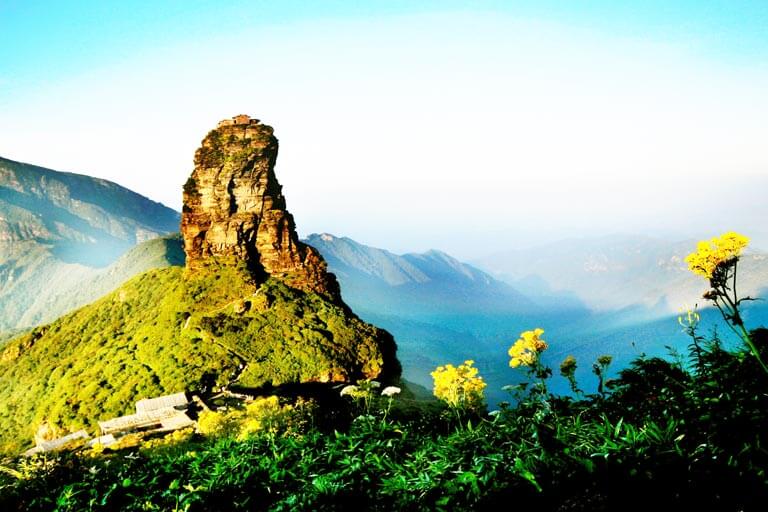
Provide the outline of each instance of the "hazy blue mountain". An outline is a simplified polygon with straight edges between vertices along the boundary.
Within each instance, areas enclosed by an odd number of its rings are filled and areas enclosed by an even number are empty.
[[[606,354],[614,356],[613,371],[623,368],[634,358],[644,354],[650,356],[665,356],[672,350],[685,354],[690,341],[677,322],[678,311],[699,304],[703,317],[701,331],[704,335],[715,329],[730,343],[738,342],[716,311],[700,296],[708,288],[705,280],[689,272],[684,257],[695,249],[696,240],[673,241],[641,236],[607,236],[593,239],[572,239],[524,250],[497,254],[474,263],[536,300],[541,295],[569,295],[589,307],[590,311],[571,316],[531,317],[531,322],[545,329],[550,348],[545,354],[544,360],[555,369],[566,355],[573,354],[579,361],[578,377],[585,382],[595,384],[595,377],[591,373],[591,365],[597,356]],[[768,258],[764,253],[748,252],[741,259],[739,273],[739,291],[743,295],[768,297]],[[745,318],[749,328],[768,325],[768,307],[762,302],[749,304]],[[562,391],[567,387],[564,379],[555,378],[552,383]],[[497,371],[502,371],[504,361],[494,361]]]
[[[560,293],[570,295],[595,310],[608,311],[629,308],[643,309],[650,315],[661,316],[676,312],[684,306],[703,302],[700,298],[707,286],[703,279],[690,273],[684,261],[685,256],[696,249],[696,240],[673,241],[642,236],[616,235],[597,238],[565,240],[539,247],[493,255],[476,261],[475,264],[535,299],[540,294]],[[740,290],[744,294],[755,295],[768,285],[768,255],[749,251],[742,257],[739,273]]]
[[[105,269],[135,245],[178,230],[180,215],[173,210],[109,181],[76,174],[60,172],[0,158],[0,331],[28,327],[56,318],[69,309],[90,302],[109,290],[104,288],[110,280],[104,278]],[[122,273],[112,268],[112,276],[130,277],[129,272]],[[87,286],[98,275],[98,287]]]
[[[311,234],[304,241],[319,250],[328,263],[330,269],[340,280],[344,297],[355,311],[364,310],[383,315],[392,315],[421,319],[425,316],[483,312],[489,314],[530,312],[539,310],[540,306],[507,284],[470,265],[461,262],[447,254],[434,250],[419,254],[414,253],[397,255],[386,250],[363,245],[345,237],[338,237],[328,234]]]
[[[132,277],[151,269],[184,265],[183,244],[180,235],[175,234],[149,240],[134,246],[106,268],[84,268],[69,279],[58,278],[56,286],[50,285],[43,288],[40,293],[32,298],[27,309],[18,321],[21,326],[33,326],[51,321],[70,311],[94,301],[113,290]],[[59,267],[58,271],[72,270],[68,267]],[[54,276],[58,276],[59,272],[54,270]]]
[[[439,251],[431,251],[421,254],[396,255],[386,250],[363,245],[348,238],[324,234],[312,234],[305,241],[319,250],[340,282],[344,299],[361,317],[390,331],[398,342],[398,355],[403,365],[404,376],[409,380],[431,388],[432,382],[429,374],[436,366],[447,363],[459,364],[466,359],[474,359],[494,388],[499,390],[511,377],[509,371],[499,367],[498,363],[505,360],[508,346],[522,330],[532,328],[533,324],[550,318],[562,322],[585,315],[587,311],[575,301],[558,297],[533,301],[510,286],[473,267]],[[499,398],[499,393],[493,392],[494,398]]]

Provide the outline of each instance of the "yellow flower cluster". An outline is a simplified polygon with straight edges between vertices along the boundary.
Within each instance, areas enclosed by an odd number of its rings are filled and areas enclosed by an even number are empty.
[[[548,348],[548,344],[540,337],[545,331],[540,328],[527,331],[521,333],[520,337],[510,348],[508,352],[510,359],[509,365],[514,368],[521,366],[531,366],[535,364],[538,359],[539,354]]]
[[[718,266],[739,256],[743,249],[749,244],[749,238],[734,232],[728,232],[718,237],[713,238],[709,241],[701,241],[697,244],[697,248],[696,252],[689,254],[685,259],[691,271],[710,280]]]
[[[612,360],[612,356],[610,355],[602,355],[597,358],[597,362],[600,366],[605,367],[609,366],[611,364]]]
[[[473,367],[474,361],[468,360],[456,367],[450,364],[438,367],[431,375],[434,381],[434,395],[439,399],[444,401],[453,408],[460,408],[473,409],[481,407],[483,403],[483,390],[487,385],[478,374],[478,369]]]
[[[244,421],[241,424],[238,438],[243,439],[259,432],[276,432],[285,426],[285,420],[293,409],[291,405],[287,405],[281,406],[277,396],[271,396],[264,398],[258,398],[246,406]]]
[[[229,411],[205,411],[198,417],[198,431],[207,436],[235,436],[241,440],[259,433],[275,433],[288,431],[299,423],[298,413],[292,405],[281,405],[277,396],[270,396],[262,398],[257,398],[252,402],[248,403],[244,409]]]

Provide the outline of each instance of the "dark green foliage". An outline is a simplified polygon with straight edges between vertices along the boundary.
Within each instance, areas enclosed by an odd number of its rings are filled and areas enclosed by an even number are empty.
[[[691,382],[691,377],[679,364],[670,362],[661,358],[639,358],[632,362],[629,368],[619,372],[619,379],[610,383],[615,390],[609,404],[617,406],[617,413],[628,419],[640,420],[648,416],[656,418],[666,417],[679,414]]]
[[[343,411],[338,402],[321,404],[319,419],[326,418],[324,428],[311,428],[302,435],[261,435],[243,441],[197,438],[182,445],[133,454],[119,454],[104,458],[63,456],[49,466],[28,471],[22,480],[10,475],[0,477],[0,509],[7,510],[240,510],[484,510],[533,509],[543,511],[682,510],[763,511],[768,497],[768,394],[768,378],[748,351],[728,352],[717,344],[706,344],[693,356],[703,358],[700,373],[659,358],[638,359],[608,386],[606,397],[593,395],[583,400],[538,393],[523,396],[520,402],[487,418],[465,418],[458,424],[453,414],[441,414],[426,403],[416,410],[408,400],[399,399],[388,417],[363,415],[349,422],[343,414],[336,414],[329,432],[328,413]],[[768,346],[768,330],[753,331],[756,346]]]

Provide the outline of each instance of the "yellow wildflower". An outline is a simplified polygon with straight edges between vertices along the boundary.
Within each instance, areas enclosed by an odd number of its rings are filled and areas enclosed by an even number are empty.
[[[522,332],[520,337],[510,348],[508,352],[510,359],[509,365],[514,368],[521,366],[532,366],[537,362],[539,354],[548,348],[548,344],[540,337],[545,331],[540,328]]]
[[[710,241],[702,241],[698,242],[696,251],[688,255],[685,260],[692,272],[708,279],[712,278],[715,271],[719,266],[738,257],[749,242],[749,238],[735,232],[727,232],[719,237],[712,238]]]
[[[481,407],[483,403],[483,391],[487,384],[483,380],[478,374],[478,369],[473,367],[474,361],[468,360],[456,367],[450,364],[438,367],[431,374],[434,380],[434,388],[433,392],[436,397],[444,401],[454,408],[465,408],[472,409]]]
[[[612,356],[610,355],[602,355],[597,358],[597,360],[598,364],[604,367],[606,367],[610,365],[612,361]]]

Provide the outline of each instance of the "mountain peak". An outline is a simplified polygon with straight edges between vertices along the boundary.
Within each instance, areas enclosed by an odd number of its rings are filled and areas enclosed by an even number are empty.
[[[184,202],[181,228],[187,256],[187,268],[199,269],[213,260],[220,264],[244,262],[250,271],[258,278],[269,276],[280,278],[293,287],[322,294],[337,302],[341,301],[338,285],[333,275],[327,272],[325,262],[315,249],[299,241],[292,215],[287,211],[285,199],[274,171],[278,150],[278,142],[272,127],[246,115],[239,115],[219,122],[217,127],[208,133],[195,155],[195,167],[184,188]]]
[[[12,410],[14,414],[0,414],[0,451],[15,451],[33,437],[37,425],[44,423],[66,430],[97,426],[99,420],[127,413],[137,399],[218,386],[260,390],[319,383],[340,383],[375,378],[385,382],[395,381],[401,372],[392,335],[361,320],[343,303],[335,277],[326,271],[326,263],[315,249],[299,241],[274,171],[278,144],[271,127],[245,116],[238,116],[210,131],[195,154],[195,168],[184,189],[182,224],[187,270],[173,266],[144,272],[97,301],[0,346],[0,411]]]

